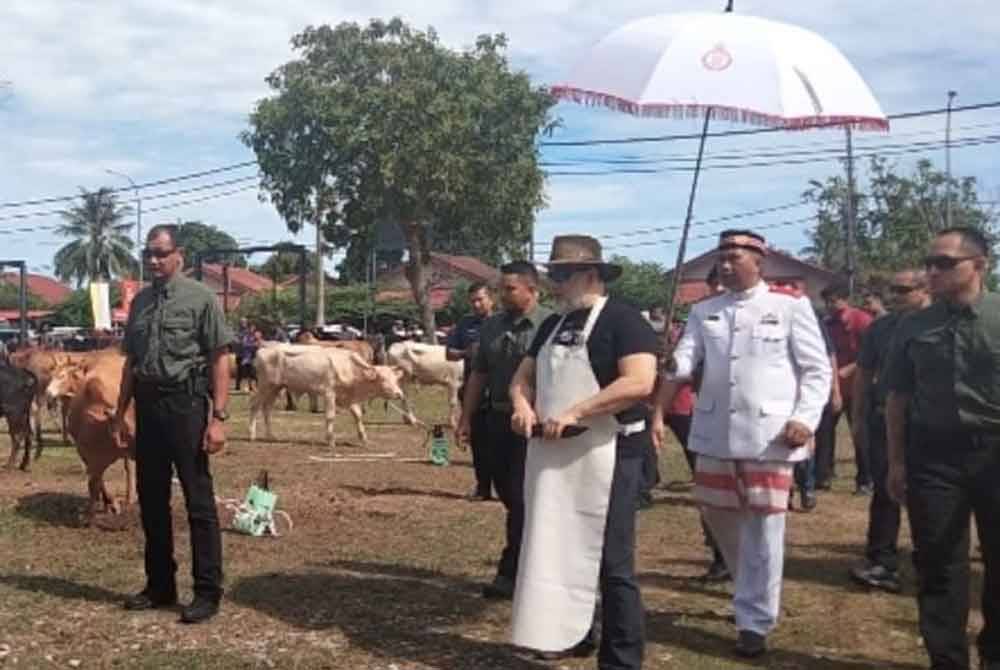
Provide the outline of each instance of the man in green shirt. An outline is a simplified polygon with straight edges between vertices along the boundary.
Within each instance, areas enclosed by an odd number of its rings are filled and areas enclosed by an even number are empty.
[[[896,593],[901,589],[898,573],[898,538],[901,520],[900,506],[890,496],[887,487],[888,465],[885,418],[886,384],[885,368],[888,361],[892,338],[902,317],[927,307],[930,303],[925,274],[922,270],[905,270],[895,274],[889,287],[893,311],[877,319],[864,334],[858,357],[854,391],[851,395],[854,406],[851,413],[857,418],[852,425],[855,443],[867,443],[874,489],[870,502],[865,564],[849,571],[852,578],[862,584]]]
[[[479,336],[479,346],[471,374],[465,387],[462,416],[459,425],[459,439],[468,442],[474,417],[480,406],[484,391],[489,397],[485,429],[489,439],[488,447],[494,486],[507,511],[506,526],[506,545],[500,557],[496,578],[483,591],[486,598],[511,599],[513,595],[524,517],[524,474],[527,440],[513,432],[511,425],[512,409],[508,388],[513,377],[540,326],[552,313],[538,304],[538,274],[534,265],[526,261],[516,261],[501,267],[501,300],[505,310],[489,318],[483,323]]]
[[[143,255],[153,278],[152,284],[140,291],[131,304],[123,344],[126,361],[123,370],[119,403],[114,419],[115,433],[121,443],[123,417],[131,401],[135,399],[137,484],[145,539],[146,588],[125,602],[126,610],[141,610],[171,606],[177,601],[170,495],[174,469],[179,478],[187,507],[193,557],[194,599],[181,613],[183,623],[197,623],[216,615],[222,594],[222,555],[221,538],[208,455],[224,447],[229,381],[227,346],[234,340],[214,294],[202,284],[182,276],[183,252],[176,244],[177,226],[159,225],[150,230]]]
[[[974,513],[980,536],[984,569],[981,610],[984,624],[977,641],[983,670],[1000,670],[1000,296],[984,291],[984,278],[989,269],[989,241],[975,228],[959,227],[938,232],[924,261],[934,304],[900,321],[886,374],[888,379],[887,422],[889,446],[889,491],[898,502],[906,502],[914,542],[914,562],[920,578],[918,597],[920,628],[933,669],[968,670],[970,661],[966,634],[969,608],[969,516]]]

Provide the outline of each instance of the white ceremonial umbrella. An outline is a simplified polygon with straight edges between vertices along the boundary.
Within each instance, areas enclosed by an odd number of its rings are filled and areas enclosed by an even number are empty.
[[[578,63],[567,81],[549,89],[555,97],[584,104],[597,105],[640,116],[704,119],[686,217],[679,247],[668,309],[671,317],[687,243],[706,138],[711,119],[796,129],[832,126],[865,130],[888,130],[889,122],[864,80],[838,49],[817,34],[799,27],[760,18],[733,14],[731,1],[725,13],[686,13],[661,15],[635,20],[604,37]]]

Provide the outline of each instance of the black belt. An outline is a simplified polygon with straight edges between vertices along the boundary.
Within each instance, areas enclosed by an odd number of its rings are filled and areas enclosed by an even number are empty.
[[[176,394],[183,393],[191,395],[207,395],[209,388],[208,378],[203,377],[192,377],[186,380],[178,381],[168,381],[136,379],[135,385],[136,393],[143,394]]]

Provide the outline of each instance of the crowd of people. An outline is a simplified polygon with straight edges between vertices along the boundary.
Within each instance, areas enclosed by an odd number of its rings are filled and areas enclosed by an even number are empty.
[[[636,516],[651,497],[659,475],[656,449],[664,448],[668,426],[683,447],[712,560],[704,578],[733,581],[737,655],[761,657],[780,614],[786,516],[798,488],[803,511],[816,509],[816,493],[832,481],[837,421],[845,415],[853,437],[857,496],[871,496],[865,552],[849,577],[870,586],[898,592],[900,514],[906,508],[912,529],[921,633],[934,669],[968,670],[969,516],[976,515],[984,567],[979,655],[984,670],[1000,670],[1000,329],[1000,298],[983,288],[989,268],[989,243],[975,229],[955,228],[937,233],[922,267],[896,273],[889,287],[889,313],[873,292],[855,309],[844,286],[823,290],[826,313],[821,318],[799,287],[768,281],[761,273],[768,246],[755,231],[733,230],[721,233],[708,297],[692,305],[685,324],[668,324],[606,295],[623,268],[603,259],[599,241],[581,234],[555,237],[546,271],[557,310],[539,304],[541,278],[535,264],[519,260],[502,266],[497,311],[490,286],[473,285],[468,293],[472,310],[448,335],[447,357],[466,362],[458,438],[472,445],[476,500],[498,497],[506,509],[505,544],[483,597],[513,600],[512,641],[546,660],[596,655],[602,670],[636,670],[643,665],[645,616],[635,569]],[[211,291],[179,274],[182,261],[173,226],[157,226],[146,240],[153,282],[135,297],[122,346],[127,356],[115,425],[120,426],[129,402],[135,398],[139,497],[146,540],[146,587],[125,603],[132,611],[173,605],[177,597],[168,497],[172,467],[180,479],[192,532],[194,599],[182,612],[182,621],[195,624],[216,615],[222,594],[222,555],[208,458],[225,444],[229,375],[224,359],[236,340],[241,368],[250,362],[263,334],[244,321],[237,336],[230,332]]]

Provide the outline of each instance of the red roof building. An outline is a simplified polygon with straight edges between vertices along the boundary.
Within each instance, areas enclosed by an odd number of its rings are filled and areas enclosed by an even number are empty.
[[[49,306],[54,307],[58,306],[65,302],[73,292],[71,288],[53,278],[42,275],[27,273],[25,278],[28,292],[34,295],[43,301]],[[0,281],[17,288],[19,287],[19,272],[8,272],[0,275]]]
[[[248,295],[271,290],[274,286],[273,282],[268,278],[244,268],[228,266],[224,272],[223,265],[205,263],[202,267],[202,282],[214,291],[218,297],[220,303],[227,312],[237,308],[242,297]],[[228,291],[224,285],[228,275]],[[193,270],[188,270],[186,274],[193,275]]]
[[[483,282],[496,286],[501,275],[498,269],[485,263],[478,258],[437,253],[431,253],[428,283],[431,306],[435,310],[443,309],[450,302],[453,289],[461,282]],[[412,302],[413,296],[409,281],[405,276],[405,264],[378,276],[378,290],[375,300],[380,303],[401,301]]]

